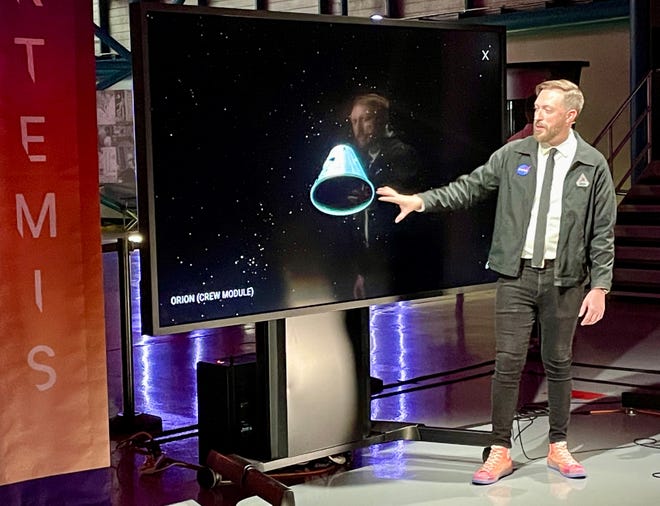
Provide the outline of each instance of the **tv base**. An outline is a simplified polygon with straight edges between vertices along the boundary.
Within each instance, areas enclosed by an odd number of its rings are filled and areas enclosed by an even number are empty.
[[[205,488],[211,488],[225,479],[239,486],[245,492],[259,497],[276,506],[287,506],[296,504],[293,491],[267,474],[268,472],[307,462],[348,452],[373,445],[403,440],[408,441],[424,441],[440,443],[481,446],[487,448],[491,441],[491,432],[478,430],[431,427],[421,424],[412,424],[403,422],[381,421],[372,421],[372,434],[360,440],[298,455],[265,462],[247,460],[237,455],[223,455],[211,449],[206,460],[207,467],[201,469],[197,475],[198,483]]]
[[[373,445],[397,441],[423,441],[439,443],[489,447],[491,440],[491,432],[469,429],[458,429],[428,426],[421,424],[387,421],[374,421],[372,427],[372,433],[363,439],[313,451],[306,453],[265,462],[251,461],[253,467],[265,473],[302,463],[348,452]]]

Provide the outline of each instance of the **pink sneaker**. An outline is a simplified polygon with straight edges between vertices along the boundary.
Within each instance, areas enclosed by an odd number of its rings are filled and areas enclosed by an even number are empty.
[[[584,466],[575,460],[567,448],[567,442],[558,442],[549,445],[549,451],[547,459],[547,463],[548,467],[557,471],[564,476],[570,478],[585,478],[586,474]]]
[[[486,485],[494,483],[513,472],[513,465],[508,448],[500,446],[491,446],[490,453],[487,459],[484,463],[474,474],[472,479],[472,483],[480,485]]]

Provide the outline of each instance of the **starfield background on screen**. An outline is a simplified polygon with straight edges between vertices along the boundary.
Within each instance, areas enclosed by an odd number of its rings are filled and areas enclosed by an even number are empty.
[[[140,227],[148,239],[141,251],[144,328],[154,334],[270,319],[336,308],[358,307],[384,301],[425,297],[450,289],[490,282],[494,277],[485,267],[494,210],[491,199],[470,209],[448,213],[415,213],[396,225],[397,207],[377,201],[375,189],[386,184],[408,194],[444,184],[477,167],[503,142],[505,34],[499,27],[479,27],[427,22],[382,21],[329,16],[295,15],[143,3],[132,19],[134,35],[136,122]],[[378,108],[379,142],[364,141],[365,126],[353,106],[357,97],[368,115]]]

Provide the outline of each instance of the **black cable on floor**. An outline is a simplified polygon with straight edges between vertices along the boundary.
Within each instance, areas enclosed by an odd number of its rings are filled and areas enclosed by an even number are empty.
[[[536,419],[541,416],[548,416],[548,408],[541,406],[533,406],[524,407],[519,410],[514,419],[519,432],[513,437],[513,441],[518,440],[523,454],[528,461],[533,461],[543,457],[533,458],[527,455],[522,438],[522,433],[531,427]],[[520,422],[525,421],[529,422],[525,427],[521,429]]]
[[[654,438],[649,437],[647,438],[638,438],[633,441],[636,445],[641,446],[648,448],[660,450],[660,441]]]
[[[660,450],[660,441],[654,438],[649,437],[647,438],[638,438],[633,441],[636,445],[656,450]],[[660,471],[651,473],[652,478],[660,478]]]
[[[172,436],[168,437],[165,433],[160,433],[156,436],[152,439],[162,444],[166,443],[185,439],[193,437],[197,437],[199,433],[197,425],[192,425],[185,429],[178,429],[175,431],[171,431]]]
[[[612,370],[630,372],[634,372],[648,374],[660,374],[660,370],[646,369],[625,367],[606,365],[601,365],[584,363],[574,362],[571,364],[575,367],[593,368],[605,370]]]
[[[383,389],[395,388],[406,384],[417,383],[428,380],[459,373],[488,366],[492,366],[494,364],[494,360],[490,360],[484,362],[447,371],[444,371],[432,374],[424,375],[394,382],[389,384],[383,385]]]
[[[660,390],[660,388],[652,386],[635,384],[634,383],[620,382],[609,380],[601,380],[589,378],[584,378],[575,376],[571,379],[575,382],[583,382],[600,384],[629,387],[648,390],[652,391],[656,391]],[[536,371],[528,370],[524,373],[528,375],[539,376],[545,376],[545,373],[541,371]]]
[[[484,373],[477,374],[466,376],[452,380],[443,381],[429,384],[392,392],[370,396],[373,401],[374,400],[394,396],[437,387],[444,386],[468,380],[475,379],[487,376],[491,376],[494,372],[491,370]]]

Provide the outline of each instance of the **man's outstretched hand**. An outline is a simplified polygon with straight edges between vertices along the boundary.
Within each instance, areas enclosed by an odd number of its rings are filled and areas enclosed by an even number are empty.
[[[406,195],[398,193],[397,191],[387,186],[377,188],[376,193],[379,195],[378,200],[395,204],[399,206],[400,212],[395,219],[395,223],[400,223],[409,213],[416,211],[421,211],[423,208],[423,203],[420,197],[416,195]]]

